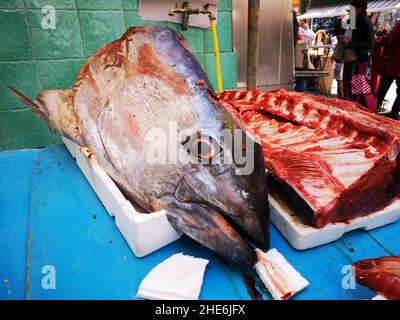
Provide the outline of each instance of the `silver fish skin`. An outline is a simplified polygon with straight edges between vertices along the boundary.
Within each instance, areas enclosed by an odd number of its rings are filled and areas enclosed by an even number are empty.
[[[241,148],[245,140],[235,141],[233,145],[226,142],[221,136],[221,130],[241,130],[239,126],[227,112],[219,106],[211,85],[201,66],[184,42],[183,37],[170,28],[157,26],[130,27],[119,39],[99,49],[83,65],[73,87],[66,90],[47,90],[40,93],[34,103],[14,89],[10,89],[16,96],[30,106],[39,118],[52,129],[71,139],[81,146],[89,148],[100,164],[121,189],[128,199],[151,211],[165,209],[169,221],[176,229],[219,254],[242,265],[253,266],[257,258],[250,242],[265,251],[269,246],[269,211],[266,191],[262,151],[259,145],[254,144],[254,170],[248,175],[237,175],[239,165],[234,156],[236,148]],[[149,150],[162,153],[166,150],[166,163],[149,163]],[[210,154],[202,154],[204,145]],[[197,150],[197,159],[193,159],[193,151]],[[215,161],[223,155],[225,161]],[[180,161],[172,161],[176,156]]]

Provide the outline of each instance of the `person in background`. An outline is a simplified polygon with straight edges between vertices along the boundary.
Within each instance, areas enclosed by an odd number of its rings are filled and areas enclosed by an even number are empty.
[[[314,41],[313,39],[311,47],[320,46],[325,46],[327,43],[327,36],[325,30],[321,30],[323,29],[319,30],[315,33]],[[327,53],[328,50],[325,48],[319,48],[318,51],[321,54]]]
[[[312,41],[314,40],[315,34],[310,28],[308,24],[308,23],[303,20],[301,22],[300,20],[299,32],[306,41],[308,45],[311,45]]]
[[[355,8],[356,18],[356,27],[353,31],[352,29],[346,31],[345,37],[341,37],[341,41],[343,41],[346,48],[355,50],[356,60],[352,61],[344,62],[343,75],[343,89],[345,98],[348,100],[351,94],[351,79],[353,74],[353,70],[356,63],[370,63],[370,52],[374,44],[374,37],[372,25],[367,16],[367,0],[353,0],[349,3]]]
[[[385,25],[386,24],[381,24],[379,25],[379,29],[376,33],[376,36],[380,36],[386,33],[387,33],[387,31]]]
[[[377,98],[377,106],[380,107],[384,99],[387,92],[394,81],[396,81],[396,87],[397,85],[396,93],[397,95],[389,115],[393,119],[399,120],[400,102],[400,19],[390,31],[382,35],[376,39],[377,44],[383,47],[382,55],[378,57],[379,61],[377,73],[381,76],[380,84],[378,89]]]
[[[297,25],[297,29],[298,33],[296,38],[294,42],[295,44],[294,48],[295,54],[295,70],[308,70],[311,66],[312,70],[314,68],[310,61],[308,51],[308,45],[305,34],[305,31],[303,27],[305,23],[305,20],[298,20],[295,14],[293,16],[294,19],[296,17],[296,19],[293,20],[293,26],[294,34],[296,34],[296,23]],[[295,82],[295,88],[294,88],[296,92],[304,92],[306,87],[307,79],[303,77],[296,77]]]
[[[326,31],[321,29],[316,32],[312,45],[325,45],[327,41]]]
[[[335,79],[337,83],[337,95],[339,99],[343,99],[343,63],[338,63],[340,62],[333,61],[333,79]],[[331,39],[332,44],[335,45],[339,42],[339,37],[343,35],[344,33],[344,29],[342,28],[342,24],[341,19],[336,19],[334,23],[333,30],[333,36]]]

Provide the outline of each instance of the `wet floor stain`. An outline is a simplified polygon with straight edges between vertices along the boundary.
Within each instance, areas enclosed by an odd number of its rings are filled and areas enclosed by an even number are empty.
[[[243,280],[247,290],[252,300],[263,300],[262,297],[262,293],[258,291],[257,287],[256,289],[256,284],[255,280],[253,276],[249,274],[243,273]]]
[[[353,247],[351,242],[346,242],[342,239],[340,239],[341,242],[344,246],[349,252],[354,253],[355,251]]]
[[[272,298],[268,290],[263,282],[256,272],[252,269],[251,272],[242,271],[242,277],[245,285],[249,294],[252,298],[254,300],[266,300],[266,298],[272,299]]]

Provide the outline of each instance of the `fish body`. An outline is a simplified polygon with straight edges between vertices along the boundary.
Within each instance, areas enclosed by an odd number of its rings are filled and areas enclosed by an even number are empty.
[[[213,98],[212,87],[203,69],[185,44],[181,36],[169,28],[156,26],[129,28],[121,38],[99,49],[84,64],[73,87],[66,90],[48,90],[39,94],[33,103],[15,90],[11,89],[16,96],[32,107],[37,116],[49,127],[92,151],[101,165],[129,199],[149,211],[166,209],[169,222],[179,231],[233,261],[246,265],[253,265],[256,260],[255,254],[245,239],[249,240],[265,251],[269,246],[268,207],[261,147],[254,145],[254,169],[249,175],[238,175],[239,166],[235,160],[235,143],[228,144],[221,136],[221,131],[242,132],[237,123]],[[240,140],[236,147],[240,148],[244,140]],[[223,157],[225,161],[217,161]]]

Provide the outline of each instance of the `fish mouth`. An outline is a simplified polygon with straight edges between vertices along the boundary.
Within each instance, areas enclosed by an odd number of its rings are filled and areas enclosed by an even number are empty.
[[[240,265],[252,267],[257,261],[256,255],[250,244],[245,241],[238,232],[219,211],[212,207],[198,203],[182,203],[175,199],[171,201],[175,204],[167,211],[167,219],[174,228],[220,255]]]
[[[236,177],[228,170],[214,178],[209,176],[204,172],[204,168],[199,168],[185,175],[177,185],[174,195],[167,196],[164,200],[166,204],[168,220],[174,228],[220,255],[240,265],[253,267],[257,260],[254,246],[264,251],[269,250],[269,210],[267,196],[262,179],[255,180],[250,177]]]

